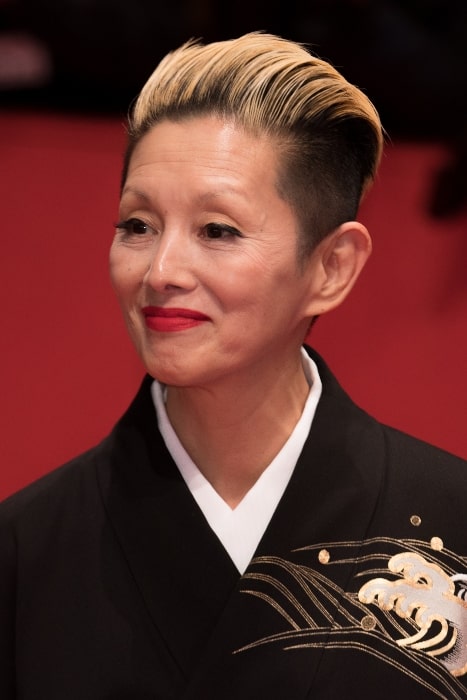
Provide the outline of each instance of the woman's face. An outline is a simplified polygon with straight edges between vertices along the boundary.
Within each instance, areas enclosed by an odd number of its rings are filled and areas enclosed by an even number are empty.
[[[278,174],[276,150],[271,140],[255,138],[229,123],[211,115],[178,121],[164,121],[155,126],[139,142],[132,155],[120,205],[119,222],[110,255],[111,277],[132,339],[149,374],[165,383],[180,386],[205,386],[229,378],[259,380],[263,371],[283,371],[286,362],[295,362],[309,322],[309,275],[303,272],[297,261],[297,220],[289,205],[279,196],[276,185]]]

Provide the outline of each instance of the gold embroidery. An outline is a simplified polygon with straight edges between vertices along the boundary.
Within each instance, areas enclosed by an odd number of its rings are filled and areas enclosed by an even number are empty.
[[[357,649],[378,658],[423,686],[438,698],[467,699],[466,686],[457,676],[467,673],[467,669],[457,662],[455,670],[449,667],[467,645],[467,622],[464,618],[467,606],[467,559],[447,549],[435,551],[428,541],[406,538],[402,540],[388,537],[375,537],[362,541],[345,541],[323,542],[298,548],[291,552],[292,560],[271,556],[255,557],[243,579],[246,585],[242,592],[255,597],[274,609],[281,620],[278,631],[266,637],[250,641],[232,653],[239,654],[264,645],[280,645],[284,651],[309,648]],[[405,559],[415,556],[416,568],[424,574],[419,576],[417,593],[442,601],[450,609],[446,612],[437,605],[432,606],[441,614],[433,617],[429,633],[424,634],[417,621],[424,611],[412,605],[412,616],[401,617],[397,612],[395,598],[392,606],[377,606],[373,614],[368,613],[368,603],[361,603],[357,592],[347,592],[314,564],[322,551],[333,552],[326,568],[329,574],[342,565],[356,566],[352,580],[356,582],[363,577],[368,581],[360,590],[380,579],[386,585],[400,581],[411,589],[409,580],[417,581],[414,571],[411,579],[402,578],[404,567],[395,567],[396,582],[381,578],[388,572],[388,563],[399,556]],[[453,614],[460,606],[461,612],[457,625],[451,619]],[[439,582],[446,584],[449,595],[444,597]],[[435,583],[434,589],[430,589],[429,574]],[[448,623],[446,628],[439,620],[440,615]],[[401,553],[392,558],[390,551]]]
[[[442,551],[444,547],[444,544],[442,539],[438,537],[433,537],[430,542],[431,548],[436,551]]]
[[[330,560],[330,555],[328,550],[324,549],[320,550],[320,551],[318,555],[318,559],[321,564],[328,564]]]
[[[363,630],[368,631],[369,631],[373,630],[376,626],[376,621],[374,617],[370,615],[367,615],[361,619],[361,626]]]
[[[416,515],[412,515],[410,519],[411,524],[416,527],[420,526],[422,521],[421,520],[420,516]]]
[[[383,610],[388,611],[394,610],[399,617],[406,619],[413,618],[419,630],[416,634],[396,640],[400,646],[426,651],[428,655],[436,657],[450,653],[441,661],[455,677],[467,673],[467,639],[463,630],[467,630],[467,604],[459,597],[455,595],[455,582],[436,564],[428,562],[421,555],[411,552],[403,552],[392,557],[388,563],[388,569],[394,574],[402,574],[402,578],[392,581],[382,578],[372,579],[363,585],[358,594],[359,601],[366,604],[375,603]],[[438,623],[441,629],[438,633],[430,637],[434,623]],[[444,642],[443,647],[438,646]]]

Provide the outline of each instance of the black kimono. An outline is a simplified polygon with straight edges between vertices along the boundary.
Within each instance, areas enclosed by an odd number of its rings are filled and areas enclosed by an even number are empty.
[[[148,376],[128,411],[103,443],[0,504],[0,700],[49,700],[289,700],[353,698],[467,698],[467,536],[463,516],[467,501],[467,462],[378,423],[351,402],[319,358],[313,354],[323,382],[323,391],[309,436],[287,488],[245,574],[241,577],[194,500],[159,435]]]

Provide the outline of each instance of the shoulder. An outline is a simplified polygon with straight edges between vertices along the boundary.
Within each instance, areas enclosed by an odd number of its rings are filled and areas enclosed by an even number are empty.
[[[63,516],[72,503],[77,503],[82,508],[90,501],[98,490],[98,471],[103,478],[106,472],[111,471],[111,467],[120,452],[128,452],[128,445],[133,446],[143,429],[144,421],[154,424],[147,416],[151,409],[150,385],[152,381],[151,377],[146,377],[130,406],[116,424],[110,434],[97,445],[77,456],[0,502],[0,526],[7,521],[15,521],[22,518],[29,520],[44,513],[49,521],[53,514],[62,511]]]
[[[467,461],[441,448],[380,422],[355,403],[342,388],[324,361],[316,351],[309,347],[304,347],[316,364],[323,384],[322,403],[328,402],[330,406],[328,413],[342,418],[341,429],[349,429],[349,425],[363,441],[371,431],[375,434],[377,440],[381,442],[388,458],[396,463],[403,464],[410,462],[415,467],[429,467],[441,473],[443,469],[458,471],[461,476],[467,475]]]
[[[100,469],[108,470],[107,438],[104,442],[53,471],[12,495],[0,504],[0,570],[4,579],[4,586],[13,586],[15,590],[30,591],[29,586],[38,581],[49,570],[71,566],[70,562],[86,561],[99,544],[99,536],[106,522],[106,513],[99,480]],[[0,585],[0,619],[2,605],[9,597]]]
[[[387,468],[385,478],[387,492],[400,501],[410,497],[415,503],[423,499],[425,503],[432,503],[434,509],[440,514],[444,511],[443,517],[448,520],[454,513],[457,520],[463,513],[467,488],[467,461],[440,448],[390,427],[383,425],[381,427],[384,439]]]
[[[96,468],[98,464],[105,462],[109,447],[109,439],[107,438],[98,445],[48,473],[10,496],[0,503],[0,531],[10,527],[16,530],[23,527],[32,530],[37,526],[41,526],[61,516],[70,515],[72,510],[82,507],[92,499],[97,489]]]
[[[457,519],[463,513],[465,497],[467,490],[467,461],[440,448],[380,422],[354,403],[339,384],[323,360],[313,349],[306,349],[317,364],[323,387],[321,405],[316,416],[319,427],[320,438],[325,432],[336,449],[340,445],[342,455],[351,455],[353,459],[364,465],[365,470],[381,474],[381,502],[392,502],[392,509],[397,509],[397,504],[411,502],[414,507],[421,501],[425,504],[432,503],[433,509],[440,513],[440,503],[445,509],[448,520],[455,510]]]
[[[458,471],[460,475],[467,477],[467,461],[461,457],[453,454],[439,447],[405,433],[392,427],[380,424],[383,431],[388,452],[392,459],[396,461],[410,461],[414,466],[414,468],[432,469],[441,475],[445,469]]]
[[[406,456],[416,462],[430,463],[441,468],[445,464],[453,468],[465,469],[467,466],[467,460],[443,448],[416,437],[394,427],[379,423],[384,435],[387,448],[396,460]]]

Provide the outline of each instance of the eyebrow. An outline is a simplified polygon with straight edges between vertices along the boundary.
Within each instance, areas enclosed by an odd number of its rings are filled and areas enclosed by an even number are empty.
[[[147,202],[150,202],[150,198],[147,194],[142,191],[132,187],[124,187],[121,194],[122,197],[126,195],[132,195]]]
[[[210,191],[200,194],[198,198],[201,203],[207,200],[219,198],[228,195],[244,196],[243,192],[237,188],[230,186],[228,186],[223,188],[216,191]]]

